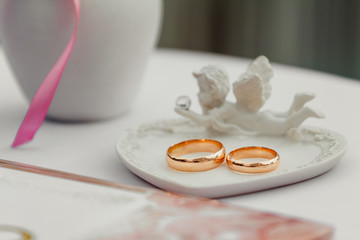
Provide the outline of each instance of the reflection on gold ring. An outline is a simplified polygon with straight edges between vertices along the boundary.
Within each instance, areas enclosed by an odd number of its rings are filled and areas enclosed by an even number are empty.
[[[227,164],[230,169],[238,172],[249,173],[261,173],[273,171],[279,164],[280,158],[277,152],[272,149],[264,147],[251,146],[249,147],[245,147],[237,149],[229,153],[226,158]],[[252,162],[254,163],[244,161],[244,159],[250,159],[253,158],[258,158],[263,160],[256,162]]]
[[[220,142],[214,140],[208,139],[194,139],[178,143],[168,148],[166,156],[166,160],[168,165],[172,168],[176,170],[188,172],[196,172],[208,170],[218,167],[225,159],[225,150],[223,146]],[[183,157],[184,155],[193,153],[206,153],[206,156],[196,157]]]
[[[0,226],[0,239],[3,240],[35,240],[29,232],[21,228],[13,226],[1,225]],[[14,238],[15,237],[17,238]]]

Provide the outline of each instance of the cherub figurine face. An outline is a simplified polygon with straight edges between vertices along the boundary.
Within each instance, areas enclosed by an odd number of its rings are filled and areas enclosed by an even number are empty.
[[[197,79],[199,87],[198,97],[204,113],[206,113],[210,110],[217,107],[221,106],[225,100],[228,93],[230,89],[229,78],[227,73],[225,69],[220,66],[213,65],[209,65],[204,67],[198,72],[193,72],[194,77]]]

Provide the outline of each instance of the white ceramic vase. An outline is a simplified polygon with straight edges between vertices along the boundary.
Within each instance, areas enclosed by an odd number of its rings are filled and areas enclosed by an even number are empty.
[[[85,121],[105,119],[121,114],[128,109],[135,97],[150,55],[156,43],[161,23],[162,0],[81,0],[79,27],[75,46],[48,112],[48,117],[60,120],[77,121]],[[72,0],[36,0],[26,1],[2,0],[0,16],[2,43],[5,52],[16,78],[27,98],[31,100],[40,85],[65,48],[73,32],[75,21],[75,14]]]

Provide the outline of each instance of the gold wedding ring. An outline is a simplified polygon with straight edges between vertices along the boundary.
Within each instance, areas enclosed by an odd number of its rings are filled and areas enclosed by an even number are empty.
[[[178,143],[168,148],[166,156],[166,160],[168,165],[172,168],[179,171],[190,172],[196,172],[209,170],[218,167],[224,161],[225,157],[225,150],[223,146],[220,142],[214,140],[208,139],[192,139],[194,140],[189,140]],[[186,155],[195,155],[193,154],[202,155],[195,157],[186,157]]]
[[[251,146],[249,147],[245,147],[234,150],[228,154],[226,158],[227,164],[230,169],[238,172],[247,173],[261,173],[273,171],[279,164],[280,158],[277,152],[272,149],[264,147]],[[260,159],[259,161],[253,162],[247,161],[243,161],[246,159]]]
[[[4,239],[21,240],[35,240],[30,233],[23,229],[18,227],[13,226],[1,225],[0,226],[0,239]]]

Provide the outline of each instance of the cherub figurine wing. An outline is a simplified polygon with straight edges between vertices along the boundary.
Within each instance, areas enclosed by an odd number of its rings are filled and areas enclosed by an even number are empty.
[[[273,71],[268,59],[264,56],[259,56],[249,65],[245,73],[240,76],[237,81],[233,82],[233,92],[236,98],[236,102],[241,108],[245,109],[250,112],[258,112],[265,103],[271,94],[271,89],[270,80],[273,75]]]

